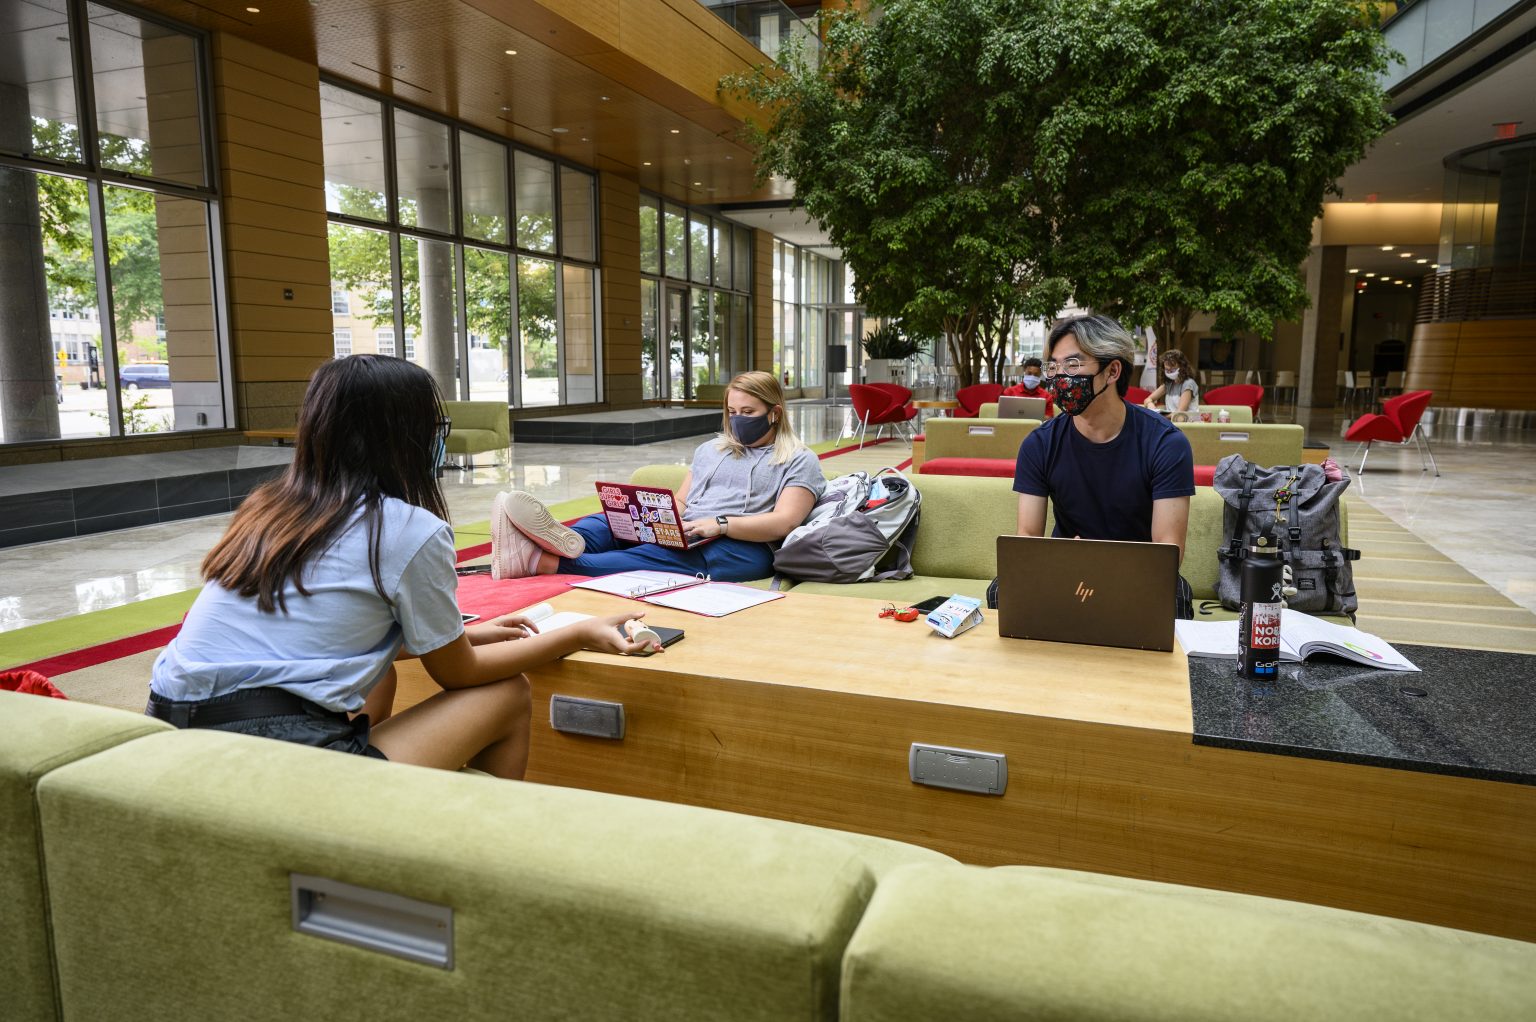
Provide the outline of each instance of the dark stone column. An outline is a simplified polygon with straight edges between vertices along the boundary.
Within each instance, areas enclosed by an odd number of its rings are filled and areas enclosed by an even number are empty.
[[[1311,302],[1303,317],[1297,400],[1298,422],[1304,409],[1333,409],[1337,400],[1337,375],[1341,342],[1347,254],[1346,246],[1313,247],[1306,266],[1307,289]]]
[[[0,167],[0,296],[0,443],[59,438],[60,428],[54,381],[54,365],[36,177],[28,172]],[[30,149],[30,112],[26,87],[0,83],[0,133],[6,149]]]

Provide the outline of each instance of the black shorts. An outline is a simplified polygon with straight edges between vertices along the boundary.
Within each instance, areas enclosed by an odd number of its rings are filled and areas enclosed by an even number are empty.
[[[239,716],[241,704],[252,705],[252,701],[274,690],[243,690],[232,694],[201,701],[173,701],[151,692],[147,714],[170,722],[179,727],[196,727],[264,737],[380,759],[388,758],[378,748],[369,744],[370,723],[366,713],[351,717],[345,714],[282,692],[283,711],[209,723],[189,718],[188,711],[211,710],[222,716]]]

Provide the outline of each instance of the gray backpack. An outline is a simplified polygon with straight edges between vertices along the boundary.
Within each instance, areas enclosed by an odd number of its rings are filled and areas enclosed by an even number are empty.
[[[873,477],[859,471],[832,480],[804,523],[788,534],[774,557],[775,575],[801,581],[844,583],[910,578],[913,574],[910,557],[919,522],[921,494],[905,476],[893,468],[883,469]]]
[[[1345,614],[1353,618],[1358,606],[1350,562],[1360,559],[1360,551],[1345,547],[1341,540],[1339,501],[1350,480],[1329,481],[1321,464],[1263,467],[1234,454],[1221,459],[1214,474],[1214,487],[1224,500],[1224,542],[1218,553],[1217,595],[1225,609],[1241,608],[1241,566],[1257,535],[1267,533],[1275,539],[1287,569],[1287,607],[1309,613]]]

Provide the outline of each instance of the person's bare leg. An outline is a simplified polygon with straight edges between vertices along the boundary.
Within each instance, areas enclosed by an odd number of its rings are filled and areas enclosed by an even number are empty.
[[[392,665],[384,676],[369,694],[360,712],[368,715],[371,726],[375,727],[392,715],[398,680],[396,668]]]
[[[559,556],[547,552],[542,552],[537,562],[536,570],[536,574],[553,574],[558,572],[559,566]]]
[[[467,689],[445,690],[385,721],[371,733],[369,741],[393,761],[453,770],[468,764],[499,777],[520,779],[526,769],[531,712],[531,690],[526,676],[520,676]]]

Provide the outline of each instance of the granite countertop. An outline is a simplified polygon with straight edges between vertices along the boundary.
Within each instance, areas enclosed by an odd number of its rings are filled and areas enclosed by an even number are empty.
[[[1396,672],[1364,667],[1333,658],[1281,664],[1279,681],[1257,682],[1239,677],[1233,659],[1189,658],[1195,744],[1248,750],[1536,785],[1536,655],[1402,645],[1396,646],[1421,672]]]

